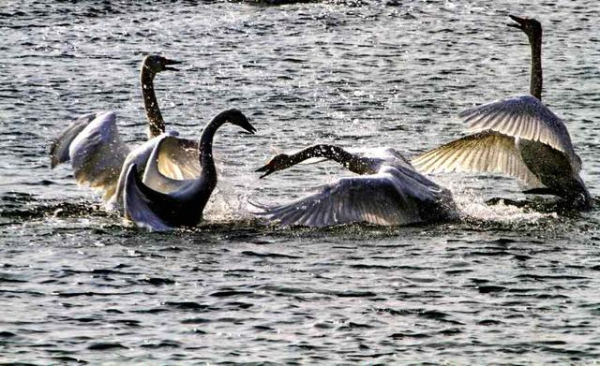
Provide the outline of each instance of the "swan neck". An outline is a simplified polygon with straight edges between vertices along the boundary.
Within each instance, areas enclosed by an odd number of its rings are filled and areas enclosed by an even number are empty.
[[[202,167],[201,176],[210,183],[213,187],[216,186],[217,180],[217,174],[212,151],[213,139],[216,132],[227,120],[226,114],[222,112],[214,118],[208,123],[203,132],[200,141],[200,166]]]
[[[530,93],[541,101],[542,97],[543,78],[542,67],[541,51],[542,47],[542,39],[541,35],[530,37],[530,42],[532,54],[531,65]]]
[[[365,168],[361,159],[341,148],[335,145],[319,144],[320,145],[315,145],[305,149],[295,154],[290,156],[289,162],[289,166],[295,165],[305,160],[315,157],[323,157],[334,161],[342,165],[348,169],[358,174],[365,174]]]
[[[141,80],[144,103],[146,113],[149,125],[148,135],[150,139],[161,134],[165,131],[165,124],[155,94],[153,81],[156,74],[144,65],[142,65],[141,74]]]

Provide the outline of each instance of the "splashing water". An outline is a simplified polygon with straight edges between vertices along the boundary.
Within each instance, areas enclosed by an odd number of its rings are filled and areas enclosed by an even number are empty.
[[[474,219],[486,222],[495,222],[509,224],[522,222],[523,223],[535,223],[543,219],[552,218],[556,218],[557,214],[553,212],[547,213],[538,212],[526,207],[519,207],[505,203],[501,200],[496,204],[490,204],[486,202],[489,197],[486,198],[480,189],[473,188],[473,185],[483,185],[491,183],[490,179],[480,178],[476,178],[468,180],[453,178],[447,176],[436,176],[435,180],[452,191],[455,202],[459,210],[461,220]]]
[[[586,170],[584,178],[594,197],[600,193],[600,119],[597,88],[599,1],[417,1],[330,1],[275,7],[249,5],[238,1],[169,2],[169,7],[130,1],[52,1],[1,1],[0,107],[0,300],[1,304],[0,359],[7,364],[424,364],[484,364],[585,365],[600,359],[598,343],[600,268],[600,218],[598,209],[570,218],[505,205],[487,206],[485,200],[494,197],[521,198],[514,180],[499,177],[467,179],[451,174],[432,178],[453,191],[463,219],[455,222],[401,227],[344,226],[325,229],[274,229],[244,222],[246,198],[267,204],[286,202],[344,174],[333,164],[304,165],[260,181],[254,171],[276,152],[293,151],[321,141],[345,147],[388,146],[413,155],[459,137],[466,127],[455,118],[457,113],[476,104],[528,92],[529,49],[522,33],[506,27],[507,13],[535,16],[547,27],[543,56],[548,78],[543,98],[564,119]],[[119,111],[119,130],[127,142],[145,141],[145,117],[139,82],[139,62],[144,54],[157,52],[184,62],[180,71],[161,76],[157,91],[165,121],[184,136],[194,136],[217,112],[234,106],[247,114],[259,133],[241,137],[233,127],[220,129],[214,148],[227,158],[203,225],[160,234],[130,228],[98,207],[99,198],[75,184],[68,166],[49,171],[47,143],[73,116],[103,109]]]

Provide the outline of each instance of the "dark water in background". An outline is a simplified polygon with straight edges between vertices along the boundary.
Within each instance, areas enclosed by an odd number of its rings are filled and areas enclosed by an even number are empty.
[[[247,197],[266,203],[284,202],[344,173],[331,164],[304,166],[259,181],[253,171],[274,153],[320,142],[334,142],[346,147],[392,146],[411,155],[459,136],[464,127],[454,116],[469,105],[528,92],[529,47],[522,32],[506,27],[508,12],[539,17],[545,27],[544,50],[545,102],[565,120],[585,167],[584,177],[594,196],[600,195],[600,98],[597,93],[600,59],[600,4],[595,1],[550,1],[524,5],[508,1],[426,1],[366,2],[361,5],[314,4],[268,7],[234,3],[45,2],[5,0],[0,6],[0,255],[0,363],[63,364],[254,364],[589,364],[600,359],[600,215],[597,210],[572,217],[530,212],[505,206],[487,207],[482,201],[495,196],[523,198],[515,181],[504,177],[442,176],[435,178],[452,189],[465,217],[460,222],[403,228],[351,227],[322,230],[282,230],[258,226],[244,210]],[[185,61],[181,72],[160,74],[156,81],[158,96],[167,125],[187,136],[199,135],[203,125],[220,110],[236,106],[249,115],[260,132],[255,136],[240,135],[232,126],[222,128],[215,144],[222,161],[223,178],[205,223],[196,230],[154,235],[126,226],[118,219],[102,213],[93,194],[74,185],[68,166],[50,171],[47,142],[76,115],[106,109],[118,111],[120,132],[132,143],[145,139],[145,121],[138,78],[139,61],[150,52]]]

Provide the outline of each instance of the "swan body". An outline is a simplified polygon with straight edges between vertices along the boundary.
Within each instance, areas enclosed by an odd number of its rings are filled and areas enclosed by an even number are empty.
[[[131,151],[121,138],[117,128],[115,112],[107,112],[91,113],[80,117],[63,130],[50,146],[51,169],[62,163],[70,161],[78,184],[91,187],[102,192],[103,200],[107,202],[114,198],[117,188],[122,167]],[[142,63],[141,72],[142,89],[149,125],[149,137],[152,138],[164,132],[164,122],[157,103],[153,85],[153,78],[160,72],[167,70],[178,70],[169,66],[180,62],[153,55],[146,57]],[[138,165],[143,164],[139,160]]]
[[[565,124],[536,98],[532,96],[521,96],[487,104],[465,111],[460,114],[469,126],[469,131],[476,133],[451,142],[429,151],[415,158],[412,162],[417,169],[425,173],[461,171],[466,172],[501,172],[516,177],[536,191],[551,193],[572,201],[574,205],[584,207],[590,204],[591,198],[579,174],[581,167],[581,160],[575,152]]]
[[[413,165],[422,173],[429,173],[459,171],[468,172],[501,172],[518,178],[536,193],[549,193],[563,198],[575,208],[586,209],[591,206],[591,197],[579,174],[581,169],[581,160],[574,150],[569,133],[563,121],[541,102],[542,82],[541,57],[541,25],[536,20],[511,16],[519,25],[512,25],[523,30],[529,37],[532,50],[531,95],[514,97],[489,103],[464,111],[459,115],[469,127],[469,132],[474,133],[426,152],[413,160]]]
[[[217,183],[217,173],[213,157],[212,148],[213,138],[217,130],[226,122],[234,124],[244,129],[250,134],[254,134],[256,130],[239,110],[231,109],[220,113],[206,126],[199,142],[196,156],[191,150],[194,145],[188,140],[180,139],[176,136],[170,135],[163,135],[156,138],[142,177],[138,173],[138,168],[135,162],[127,166],[123,165],[123,174],[124,178],[123,195],[124,213],[126,218],[132,221],[138,226],[154,231],[163,231],[182,226],[195,226],[201,221],[203,211]],[[197,156],[200,169],[199,175],[195,178],[181,179],[174,179],[166,175],[159,169],[160,165],[161,155],[169,155],[169,151],[175,151],[178,157],[183,156],[179,152],[182,146],[187,146],[187,153],[190,157]]]
[[[106,204],[106,208],[110,211],[114,211],[123,214],[123,199],[126,179],[130,166],[136,165],[135,173],[143,176],[148,163],[152,162],[155,169],[160,169],[160,173],[143,180],[146,185],[166,194],[169,190],[160,182],[165,179],[170,179],[176,181],[181,181],[194,178],[199,176],[201,169],[199,162],[199,147],[196,141],[180,138],[178,132],[170,131],[150,139],[130,151],[119,168],[120,173],[117,182],[115,192]]]
[[[339,179],[335,182],[324,186],[318,192],[283,205],[275,206],[254,205],[261,210],[256,214],[285,226],[325,227],[329,226],[364,222],[379,225],[401,225],[450,219],[457,216],[456,209],[451,193],[418,173],[402,155],[394,149],[374,150],[359,154],[349,152],[339,147],[331,145],[314,145],[292,155],[281,154],[276,156],[266,165],[256,171],[266,172],[261,178],[276,171],[285,169],[312,157],[322,157],[336,161],[359,176]]]

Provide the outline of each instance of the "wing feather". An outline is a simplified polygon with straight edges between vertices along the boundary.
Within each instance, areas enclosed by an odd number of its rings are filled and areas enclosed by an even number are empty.
[[[90,113],[79,117],[75,120],[56,137],[52,142],[50,147],[51,165],[51,169],[62,163],[68,162],[71,158],[69,153],[70,145],[80,132],[92,122],[98,115],[98,113]]]
[[[415,195],[415,191],[405,186],[418,183],[407,179],[403,185],[398,183],[398,179],[391,174],[382,173],[375,175],[361,176],[349,178],[343,178],[331,184],[327,185],[319,191],[311,195],[280,206],[266,207],[262,205],[262,211],[257,214],[263,216],[272,221],[277,221],[284,226],[298,226],[321,227],[343,224],[366,222],[382,225],[400,225],[423,221],[416,201],[423,199],[422,194],[431,196],[433,192],[423,187],[416,190],[420,196]]]
[[[120,137],[116,123],[116,114],[112,112],[100,114],[79,132],[69,145],[69,154],[73,169],[75,178],[78,184],[88,186],[103,191],[105,201],[114,194],[122,166],[129,149]]]
[[[162,193],[167,193],[175,190],[179,187],[185,185],[190,179],[178,179],[177,177],[187,176],[192,175],[193,167],[193,163],[186,159],[191,155],[188,150],[193,147],[196,142],[191,140],[181,139],[175,136],[175,132],[168,132],[153,138],[139,145],[128,154],[121,168],[115,195],[107,204],[107,209],[112,210],[122,211],[123,207],[123,198],[125,186],[126,176],[131,166],[136,165],[140,176],[148,175],[142,181],[151,188]],[[163,169],[166,165],[165,171],[161,170],[161,157],[163,164]],[[182,152],[182,157],[177,157],[177,151]],[[182,168],[178,170],[177,164],[182,164]],[[182,146],[179,150],[176,147],[178,143]],[[199,169],[199,163],[196,158],[197,165],[197,169]],[[152,163],[152,167],[148,168],[149,163]],[[165,146],[162,142],[166,142]]]
[[[570,156],[573,162],[577,158],[568,132],[563,121],[558,117],[538,99],[528,95],[491,102],[462,112],[459,115],[469,127],[469,132],[479,132],[487,130],[492,130],[516,138],[542,142]]]
[[[199,145],[197,141],[185,139],[174,136],[167,136],[160,144],[160,148],[158,156],[158,170],[167,177],[173,179],[181,180],[186,179],[195,179],[200,175],[201,169],[199,161]]]
[[[432,173],[457,171],[466,172],[502,172],[524,181],[527,185],[539,187],[541,183],[537,177],[527,168],[515,144],[515,138],[503,134],[491,131],[486,131],[464,137],[424,153],[412,161],[413,166],[422,173]]]
[[[189,184],[190,180],[197,178],[200,174],[199,154],[198,145],[195,141],[183,139],[169,135],[163,135],[156,143],[148,159],[144,172],[142,182],[160,192],[165,193],[176,191]]]
[[[152,204],[151,198],[147,197],[145,193],[141,188],[143,186],[139,180],[136,164],[132,164],[125,174],[125,185],[123,195],[124,209],[125,217],[133,222],[137,225],[152,231],[167,231],[173,229],[172,227],[157,215],[155,213],[155,208]]]

